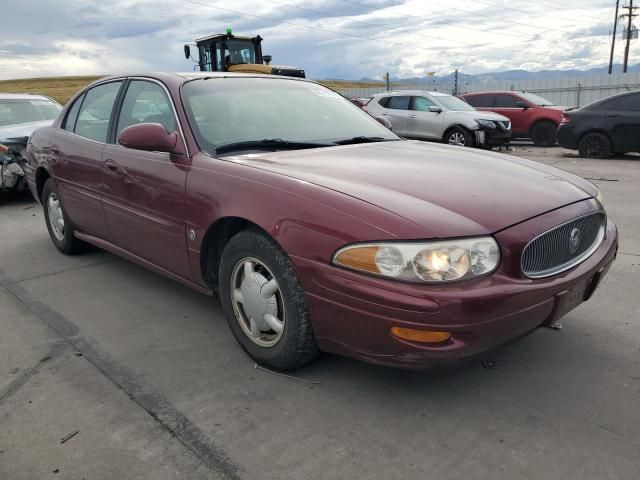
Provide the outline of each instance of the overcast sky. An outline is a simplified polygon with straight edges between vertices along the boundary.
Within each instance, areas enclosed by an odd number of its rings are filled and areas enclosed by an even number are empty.
[[[17,0],[2,7],[2,33],[0,37],[0,79],[58,75],[79,75],[158,70],[183,71],[193,69],[193,64],[183,58],[182,45],[204,35],[221,32],[230,26],[236,34],[260,34],[264,39],[262,52],[272,54],[275,62],[306,68],[308,77],[319,79],[333,78],[358,79],[364,77],[379,78],[387,70],[394,77],[424,76],[431,70],[443,75],[457,68],[467,74],[514,69],[586,69],[607,64],[615,2],[611,0],[457,0],[211,0]],[[620,41],[616,59],[621,62],[623,49]]]

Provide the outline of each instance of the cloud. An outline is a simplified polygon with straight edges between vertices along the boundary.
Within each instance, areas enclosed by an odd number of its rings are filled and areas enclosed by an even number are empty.
[[[194,66],[182,56],[182,45],[202,36],[223,31],[230,25],[236,33],[259,34],[265,38],[263,51],[273,55],[274,62],[303,67],[312,78],[379,78],[388,70],[392,76],[423,76],[430,70],[444,75],[457,68],[470,74],[502,69],[588,68],[606,63],[609,45],[607,36],[614,13],[608,0],[587,0],[564,2],[551,10],[547,2],[528,2],[524,0],[461,0],[453,5],[444,1],[400,0],[114,0],[107,2],[88,0],[24,0],[3,8],[3,38],[12,40],[0,41],[0,78],[17,78],[27,76],[67,75],[153,70],[189,70]]]

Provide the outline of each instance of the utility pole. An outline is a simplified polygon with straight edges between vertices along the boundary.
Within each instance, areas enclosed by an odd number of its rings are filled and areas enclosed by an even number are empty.
[[[619,10],[619,0],[616,0],[616,7],[615,11],[613,31],[610,57],[608,73],[612,74],[613,65],[614,51],[615,44],[617,31],[618,16]]]
[[[386,90],[389,91],[390,91],[390,81],[389,72],[386,72],[385,76],[384,76],[386,84]]]
[[[629,5],[622,7],[629,12],[621,16],[621,18],[627,17],[628,21],[626,32],[626,41],[623,70],[623,73],[627,73],[629,51],[632,34],[632,19],[638,15],[633,13],[638,7],[633,7],[633,0],[629,0]]]
[[[454,75],[454,88],[453,95],[456,96],[458,95],[458,79],[459,73],[458,69],[456,69]]]

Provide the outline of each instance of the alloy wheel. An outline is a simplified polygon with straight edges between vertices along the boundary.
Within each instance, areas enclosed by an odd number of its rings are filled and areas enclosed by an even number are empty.
[[[465,146],[466,144],[466,140],[464,134],[460,132],[455,132],[450,135],[448,140],[448,144],[453,145],[461,146]]]
[[[584,140],[584,149],[587,157],[599,157],[603,155],[606,148],[601,139],[595,136],[590,136]]]
[[[64,218],[61,205],[59,199],[55,193],[51,192],[48,197],[47,202],[47,211],[50,225],[55,238],[59,241],[63,241],[65,232]]]
[[[273,274],[263,262],[251,257],[246,257],[239,261],[232,272],[230,289],[232,306],[237,320],[246,336],[253,342],[262,347],[274,347],[283,336],[285,325],[285,312],[282,293],[279,285]]]

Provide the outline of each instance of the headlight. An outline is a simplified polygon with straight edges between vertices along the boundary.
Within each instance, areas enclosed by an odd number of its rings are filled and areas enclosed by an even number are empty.
[[[496,127],[495,123],[493,121],[481,119],[475,119],[475,120],[481,128],[482,127],[491,129],[495,129]]]
[[[408,282],[423,283],[436,283],[470,279],[490,274],[498,267],[500,257],[498,245],[492,237],[471,238],[423,242],[387,242],[351,245],[338,250],[333,257],[333,264],[347,268],[380,276]]]
[[[598,190],[598,192],[596,196],[596,198],[603,206],[603,196],[600,190]]]

